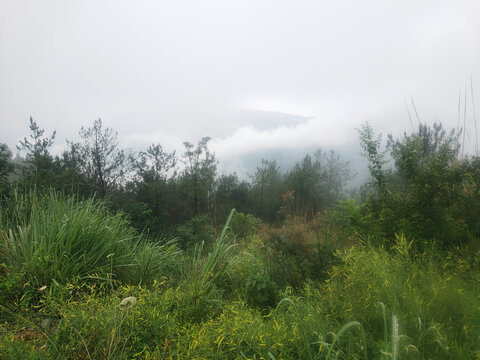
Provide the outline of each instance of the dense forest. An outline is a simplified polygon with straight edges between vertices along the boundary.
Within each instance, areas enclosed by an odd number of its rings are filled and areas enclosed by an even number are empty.
[[[335,150],[321,149],[298,160],[292,168],[282,171],[275,159],[262,159],[249,179],[217,172],[218,160],[210,149],[208,136],[170,153],[157,143],[138,153],[122,148],[113,129],[104,127],[100,118],[91,127],[79,129],[79,141],[69,141],[62,155],[51,155],[56,133],[47,133],[30,117],[30,133],[16,146],[22,155],[15,157],[5,144],[0,144],[0,357],[7,359],[314,359],[467,359],[480,358],[480,157],[466,154],[462,132],[421,124],[415,132],[384,139],[366,122],[358,127],[358,138],[370,172],[370,180],[355,191],[347,186],[355,174]]]

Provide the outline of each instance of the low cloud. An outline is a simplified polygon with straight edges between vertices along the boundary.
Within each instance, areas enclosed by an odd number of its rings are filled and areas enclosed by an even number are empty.
[[[215,151],[219,158],[226,159],[251,153],[273,150],[273,149],[294,150],[316,147],[329,148],[343,145],[347,142],[351,140],[354,134],[354,129],[347,129],[344,131],[338,131],[338,123],[322,121],[318,119],[312,119],[307,122],[293,126],[282,126],[268,130],[259,130],[252,126],[248,126],[237,129],[230,135],[225,137],[213,139],[211,146]]]

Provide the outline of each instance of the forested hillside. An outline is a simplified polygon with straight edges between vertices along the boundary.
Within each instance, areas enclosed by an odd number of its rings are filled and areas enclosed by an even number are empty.
[[[61,156],[50,153],[57,133],[44,131],[31,117],[29,134],[17,145],[22,157],[13,158],[13,151],[0,143],[0,358],[11,359],[349,359],[480,359],[480,157],[464,152],[461,132],[422,124],[415,131],[396,138],[391,135],[384,139],[367,123],[359,126],[357,135],[371,175],[369,182],[355,190],[347,185],[355,175],[334,149],[321,149],[298,160],[291,169],[281,170],[275,159],[262,159],[250,177],[242,180],[237,174],[218,174],[218,160],[210,148],[208,136],[170,153],[157,143],[138,153],[123,148],[114,129],[106,128],[99,119],[90,127],[79,129],[79,141],[70,141]]]

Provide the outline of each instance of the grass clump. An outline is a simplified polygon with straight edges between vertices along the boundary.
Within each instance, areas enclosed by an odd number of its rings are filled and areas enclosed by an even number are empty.
[[[0,244],[0,257],[2,261],[2,284],[5,300],[4,304],[14,302],[36,302],[42,293],[42,289],[52,286],[60,287],[72,281],[103,282],[113,286],[116,282],[139,283],[150,283],[168,270],[172,260],[178,253],[173,243],[149,243],[144,237],[131,227],[123,215],[110,213],[101,202],[91,199],[80,201],[74,197],[66,197],[51,190],[42,196],[33,192],[25,194],[14,193],[12,197],[0,203],[0,233],[3,240]]]

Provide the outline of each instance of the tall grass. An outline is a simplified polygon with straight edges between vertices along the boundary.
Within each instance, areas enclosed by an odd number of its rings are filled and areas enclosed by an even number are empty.
[[[229,266],[233,260],[232,251],[236,244],[230,244],[230,222],[236,209],[232,209],[220,234],[215,240],[213,244],[209,244],[204,241],[197,243],[193,248],[191,254],[186,253],[183,259],[183,276],[190,281],[198,282],[200,288],[202,288],[207,294],[214,290],[216,280],[224,276],[227,271]],[[208,248],[210,250],[207,254]]]
[[[228,217],[219,237],[216,240],[212,250],[206,257],[202,263],[200,280],[201,286],[205,288],[207,294],[212,292],[215,281],[226,273],[227,270],[232,261],[230,255],[235,245],[229,243],[228,233],[230,229],[230,222],[236,210],[232,209]],[[195,255],[194,257],[196,261],[201,261],[201,257],[205,244],[202,242],[199,246],[195,248]]]
[[[200,284],[211,284],[214,290],[217,283],[201,282],[201,274],[212,280],[212,273],[201,269],[223,270],[225,262],[234,259],[229,254],[225,258],[213,250],[199,260],[197,276],[188,276],[176,287],[166,282],[158,283],[151,288],[142,286],[123,286],[108,294],[79,289],[84,295],[76,300],[68,298],[63,302],[52,296],[47,299],[61,315],[52,332],[45,353],[40,349],[41,343],[35,349],[36,358],[114,358],[121,355],[125,358],[168,359],[299,359],[473,359],[478,352],[479,328],[478,285],[459,279],[461,267],[456,265],[457,260],[449,256],[445,259],[410,253],[407,240],[399,238],[397,248],[394,253],[367,246],[358,246],[339,254],[344,262],[335,267],[328,282],[320,283],[308,282],[300,292],[288,288],[284,293],[285,300],[274,310],[265,314],[237,299],[230,299],[215,303],[215,311],[211,312],[211,301],[205,301],[205,288],[201,291]],[[16,335],[8,333],[0,341],[0,357],[21,358],[22,351],[27,351],[34,341],[24,342],[10,339]],[[138,299],[137,305],[124,315],[118,312],[119,299],[132,296]],[[205,265],[209,256],[224,260],[212,261],[213,267]],[[444,266],[447,261],[452,268],[446,270]],[[225,239],[218,244],[229,245]]]
[[[141,235],[134,230],[122,215],[110,213],[102,203],[94,199],[80,201],[74,197],[65,197],[53,191],[43,195],[38,195],[32,192],[24,195],[17,193],[0,204],[0,230],[3,240],[0,246],[0,253],[6,265],[14,271],[24,274],[26,281],[39,287],[53,283],[64,284],[74,278],[108,281],[127,279],[134,281],[152,280],[152,273],[158,273],[160,266],[176,251],[172,245],[161,246],[145,243]]]
[[[324,309],[331,316],[345,322],[356,320],[362,323],[368,336],[369,347],[376,346],[382,337],[378,308],[379,301],[392,311],[391,320],[391,341],[387,340],[387,333],[383,334],[384,339],[383,352],[389,354],[389,358],[411,357],[414,351],[417,358],[455,358],[453,349],[472,355],[480,335],[480,313],[478,305],[479,284],[466,279],[467,274],[462,269],[464,259],[456,257],[451,253],[439,253],[433,248],[427,252],[415,253],[409,246],[410,242],[398,235],[394,253],[367,245],[355,247],[339,254],[343,259],[343,264],[334,268],[328,283],[322,296]],[[387,318],[383,307],[383,319]],[[388,328],[385,320],[383,328]],[[391,349],[387,351],[387,342]]]

